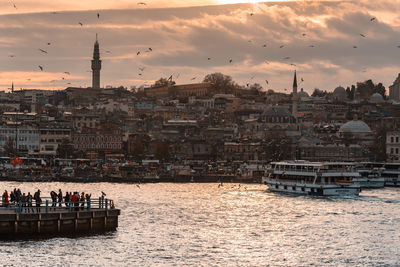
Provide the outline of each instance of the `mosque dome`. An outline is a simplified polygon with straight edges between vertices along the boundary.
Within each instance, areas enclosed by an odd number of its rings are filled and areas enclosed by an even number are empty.
[[[309,97],[309,94],[307,92],[303,91],[303,88],[301,88],[301,90],[298,94],[298,95],[300,98],[305,97]]]
[[[369,126],[364,122],[360,120],[352,120],[354,121],[350,121],[342,125],[339,130],[339,133],[372,133],[372,132]]]
[[[339,86],[340,87],[335,88],[333,92],[333,95],[335,99],[340,100],[345,100],[347,99],[347,95],[346,91],[343,87]]]
[[[382,95],[378,93],[374,93],[370,98],[370,102],[373,103],[380,103],[384,102],[383,96]]]

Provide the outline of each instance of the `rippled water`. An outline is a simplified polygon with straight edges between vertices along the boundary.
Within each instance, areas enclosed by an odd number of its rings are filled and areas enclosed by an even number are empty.
[[[140,188],[135,185],[113,184],[102,183],[98,184],[24,183],[0,182],[0,191],[19,187],[24,191],[35,191],[38,187],[45,194],[52,190],[85,191],[97,196],[104,190],[108,197],[115,199],[117,207],[121,209],[118,232],[102,235],[72,238],[54,238],[46,240],[11,241],[0,241],[0,265],[62,265],[137,266],[307,266],[313,265],[322,266],[363,266],[400,265],[400,188],[387,188],[362,192],[359,198],[320,198],[300,196],[291,196],[266,192],[264,185],[249,185],[225,184],[220,188],[215,184],[141,184]]]

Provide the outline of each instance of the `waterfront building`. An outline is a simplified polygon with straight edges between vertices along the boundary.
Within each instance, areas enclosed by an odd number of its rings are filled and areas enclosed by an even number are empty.
[[[400,102],[400,73],[399,73],[396,79],[390,87],[389,85],[389,99],[392,100],[397,101],[395,102]]]
[[[400,131],[396,130],[395,131],[391,131],[387,132],[386,137],[386,151],[387,159],[392,162],[400,162]]]
[[[114,125],[102,125],[95,129],[86,128],[81,131],[83,132],[74,132],[72,135],[72,140],[75,150],[78,150],[86,152],[93,152],[97,153],[102,152],[106,153],[111,152],[117,152],[121,151],[122,147],[122,135],[120,130]]]
[[[72,131],[70,122],[53,121],[49,122],[40,122],[40,155],[45,156],[57,156],[57,150],[58,146],[62,143],[64,139],[71,140],[71,133]]]
[[[13,145],[17,150],[20,154],[37,154],[39,151],[40,142],[39,141],[39,131],[37,125],[33,123],[7,122],[0,125],[0,145],[4,152],[9,141],[9,140],[13,140]]]

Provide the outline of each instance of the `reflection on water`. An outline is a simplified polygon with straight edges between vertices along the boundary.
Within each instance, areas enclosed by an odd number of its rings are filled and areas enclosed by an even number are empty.
[[[33,263],[40,265],[52,265],[56,264],[77,265],[125,266],[129,263],[134,266],[223,266],[234,265],[247,266],[342,265],[395,265],[400,263],[400,188],[387,188],[379,190],[363,191],[358,198],[320,198],[284,195],[265,192],[265,185],[249,185],[225,184],[219,188],[217,184],[143,184],[138,187],[134,185],[99,183],[100,184],[23,183],[1,182],[0,190],[20,187],[23,192],[33,192],[39,187],[44,195],[59,188],[70,191],[92,192],[93,197],[100,196],[101,191],[107,192],[107,197],[114,199],[118,208],[122,209],[117,232],[101,235],[72,238],[59,238],[14,242],[0,242],[0,263],[13,265]]]

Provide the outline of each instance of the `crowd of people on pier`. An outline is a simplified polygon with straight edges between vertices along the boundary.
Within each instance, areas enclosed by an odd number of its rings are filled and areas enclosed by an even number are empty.
[[[9,192],[6,189],[2,195],[2,207],[18,207],[27,212],[40,212],[40,209],[43,203],[40,190],[38,190],[32,195],[29,191],[27,194],[19,189],[15,188]],[[91,194],[75,192],[66,192],[64,196],[60,188],[57,192],[51,190],[50,195],[51,203],[49,200],[46,205],[50,209],[56,210],[58,205],[59,208],[65,207],[66,208],[75,210],[84,209],[85,205],[89,207],[91,198]],[[33,202],[35,200],[35,207],[34,209]],[[103,193],[102,196],[104,198]]]

